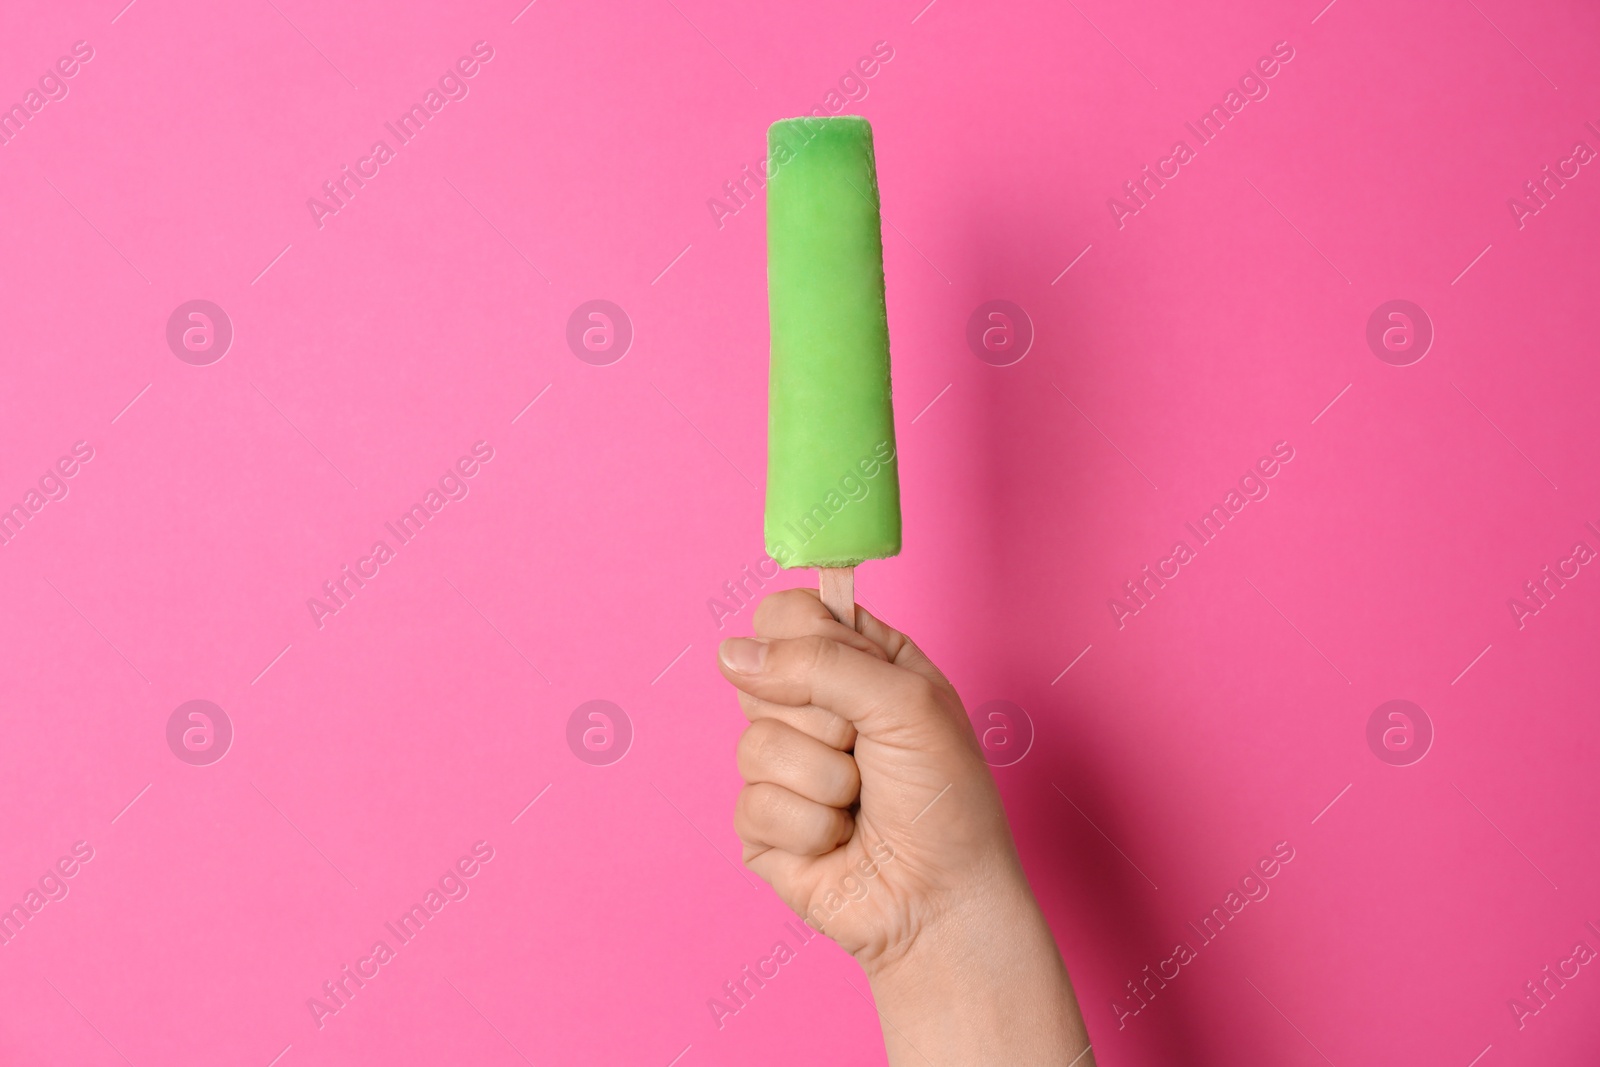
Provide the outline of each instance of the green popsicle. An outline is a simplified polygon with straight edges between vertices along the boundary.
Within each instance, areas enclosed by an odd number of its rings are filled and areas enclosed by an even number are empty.
[[[853,611],[849,569],[865,560],[893,556],[901,549],[901,521],[891,387],[878,190],[871,126],[864,118],[844,117],[783,119],[769,128],[768,269],[771,344],[768,461],[765,538],[768,553],[781,567],[822,567],[824,598],[836,615]]]

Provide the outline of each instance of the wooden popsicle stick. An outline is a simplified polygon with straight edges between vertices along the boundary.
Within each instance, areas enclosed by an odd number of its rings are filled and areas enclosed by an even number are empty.
[[[838,568],[819,568],[819,581],[821,598],[824,605],[836,619],[851,629],[855,629],[855,608],[853,594],[853,567]]]

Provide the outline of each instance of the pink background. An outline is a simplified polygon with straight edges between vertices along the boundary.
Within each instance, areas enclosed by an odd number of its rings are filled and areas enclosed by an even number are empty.
[[[1020,704],[1037,734],[1022,761],[996,770],[1027,867],[1067,957],[1102,1064],[1556,1064],[1600,1052],[1600,973],[1586,966],[1520,1029],[1508,1001],[1600,924],[1600,858],[1593,847],[1600,576],[1588,565],[1520,629],[1507,601],[1600,525],[1593,320],[1600,173],[1588,165],[1521,228],[1506,201],[1581,141],[1600,149],[1600,12],[1581,2],[1269,3],[752,5],[693,0],[427,4],[95,0],[9,14],[0,99],[18,100],[80,39],[95,55],[1,152],[6,387],[0,401],[0,505],[16,503],[81,439],[95,455],[1,552],[1,902],[18,901],[79,840],[95,854],[0,952],[0,1058],[6,1063],[303,1065],[373,1063],[879,1064],[879,1025],[854,962],[818,938],[719,1031],[705,1002],[786,934],[787,909],[736,864],[734,745],[744,721],[712,662],[718,638],[748,631],[748,608],[719,625],[707,601],[760,559],[766,331],[762,200],[718,222],[706,201],[762,154],[767,123],[814,108],[879,40],[894,51],[853,104],[877,129],[906,527],[904,554],[860,569],[863,601],[917,637],[968,698]],[[320,1029],[307,1003],[478,840],[495,850],[469,887]],[[321,229],[306,204],[478,40],[494,50],[468,87]],[[1120,230],[1106,204],[1280,40],[1295,52],[1254,102]],[[320,630],[306,605],[479,440],[495,450],[469,486]],[[1120,630],[1108,602],[1280,440],[1295,459]],[[1296,858],[1148,1007],[1119,1026],[1114,1001],[1280,840]],[[1391,367],[1366,345],[1367,317],[1394,297],[1420,304],[1437,334],[1421,362]],[[1037,337],[1020,363],[991,367],[966,345],[967,318],[991,298],[1025,308]],[[1391,767],[1367,746],[1367,718],[1391,698],[1419,704],[1437,735],[1421,763]],[[191,698],[219,704],[236,730],[225,759],[192,767],[167,747],[167,719]],[[591,366],[566,345],[567,317],[592,298],[625,308],[636,336],[620,362]],[[191,298],[220,304],[236,333],[224,359],[195,367],[168,349],[167,318]],[[589,766],[567,746],[568,716],[594,698],[624,708],[635,737],[619,763]]]

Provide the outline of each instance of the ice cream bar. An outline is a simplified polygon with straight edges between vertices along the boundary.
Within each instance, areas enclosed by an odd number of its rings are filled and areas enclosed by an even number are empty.
[[[771,345],[765,539],[768,553],[781,567],[820,567],[823,598],[835,615],[853,627],[852,568],[864,560],[894,556],[901,549],[901,522],[877,180],[871,127],[864,118],[844,117],[786,119],[770,126],[768,166],[768,272]]]

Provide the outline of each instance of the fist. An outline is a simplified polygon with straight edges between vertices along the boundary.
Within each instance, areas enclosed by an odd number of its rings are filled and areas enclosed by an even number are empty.
[[[872,970],[900,958],[946,916],[963,912],[1002,885],[1024,882],[995,784],[959,697],[946,678],[909,638],[857,607],[855,631],[833,619],[813,590],[795,589],[766,597],[754,616],[755,637],[729,639],[720,647],[720,666],[750,722],[737,747],[738,768],[745,782],[734,812],[745,864],[771,885],[789,906]]]

